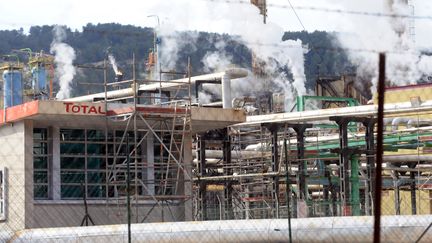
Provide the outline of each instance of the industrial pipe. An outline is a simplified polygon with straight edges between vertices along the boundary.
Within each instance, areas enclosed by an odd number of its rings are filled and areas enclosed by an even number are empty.
[[[424,125],[432,125],[432,120],[428,119],[417,119],[413,118],[409,120],[407,124],[407,128],[423,126]]]
[[[289,242],[288,221],[284,219],[260,219],[256,220],[231,220],[183,222],[132,224],[132,242],[186,242],[190,243],[201,242],[250,242]],[[347,242],[347,238],[351,242],[372,242],[373,228],[373,217],[367,216],[355,217],[332,217],[291,219],[292,242]],[[124,242],[127,237],[127,225],[121,225],[52,228],[28,229],[17,232],[10,239],[10,243],[19,243],[44,242],[48,243],[77,242]],[[432,220],[432,215],[381,216],[381,242],[414,242],[421,236]],[[428,231],[423,237],[421,242],[432,242],[432,231]]]
[[[230,76],[226,74],[222,76],[221,84],[222,86],[222,100],[223,104],[222,108],[226,109],[227,108],[232,108],[232,104],[231,87],[231,83]]]
[[[410,118],[398,117],[397,117],[393,119],[391,123],[392,129],[392,131],[397,131],[399,126],[399,124],[403,123],[407,124],[410,120]]]
[[[264,153],[259,151],[250,151],[240,150],[242,151],[236,150],[232,150],[231,153],[231,157],[232,159],[236,159],[245,158],[245,159],[249,158],[253,158],[262,157]],[[205,150],[206,158],[215,158],[222,159],[223,157],[223,151],[221,150]],[[193,150],[192,153],[194,158],[198,157],[197,154],[197,150]]]
[[[392,130],[393,131],[397,131],[400,124],[406,124],[406,128],[419,127],[417,126],[424,125],[432,125],[432,120],[426,119],[417,119],[410,117],[397,117],[391,120]]]
[[[194,83],[198,80],[210,80],[225,79],[225,83],[226,82],[230,83],[230,80],[235,79],[246,77],[248,73],[246,69],[238,68],[231,68],[222,72],[196,76],[190,78],[190,82]],[[189,78],[184,78],[180,79],[167,81],[156,82],[151,84],[143,84],[138,87],[137,91],[153,91],[161,89],[165,89],[174,88],[179,86],[184,85],[189,83]],[[134,88],[126,88],[107,92],[107,99],[115,99],[133,96],[134,94]],[[105,97],[105,93],[100,93],[82,96],[66,99],[63,101],[74,102],[92,102],[96,100],[103,100]],[[228,88],[230,86],[224,85]],[[231,99],[228,101],[231,102]]]
[[[248,116],[246,122],[233,125],[234,127],[236,126],[255,125],[263,123],[297,122],[302,122],[326,120],[334,116],[344,117],[361,116],[376,116],[377,112],[377,105],[364,105],[362,106],[349,107],[326,109],[297,112],[293,112],[272,114],[262,115]],[[416,113],[423,111],[427,111],[432,109],[432,100],[427,100],[417,107],[412,106],[411,102],[406,102],[386,104],[384,106],[384,112],[386,115],[395,114],[403,114]]]

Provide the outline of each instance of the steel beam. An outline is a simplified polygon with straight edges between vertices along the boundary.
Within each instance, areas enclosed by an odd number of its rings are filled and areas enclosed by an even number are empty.
[[[330,117],[330,120],[334,121],[338,124],[339,128],[339,133],[340,157],[339,161],[340,167],[340,193],[342,205],[342,216],[352,216],[352,208],[351,201],[352,203],[351,194],[351,189],[350,179],[351,165],[350,161],[352,153],[352,151],[348,149],[348,124],[354,121],[359,122],[358,118],[352,117],[343,118],[339,117]]]
[[[275,124],[264,124],[264,125],[271,133],[272,154],[271,159],[272,157],[271,162],[272,172],[279,172],[279,153],[278,132],[281,125],[282,124],[273,123]],[[279,176],[277,175],[273,177],[273,184],[272,182],[273,191],[272,196],[274,200],[273,201],[273,205],[272,211],[275,218],[279,218],[279,212],[278,208],[279,204]]]
[[[205,151],[206,149],[205,144],[205,140],[204,136],[197,136],[198,141],[197,142],[198,162],[199,160],[198,166],[199,176],[202,177],[206,176],[206,156]],[[207,210],[206,191],[206,185],[207,185],[206,181],[199,180],[199,200],[201,215],[201,220],[207,220]]]
[[[224,170],[224,174],[227,175],[233,175],[233,171],[231,165],[232,164],[231,157],[231,139],[229,135],[228,128],[227,128],[223,130],[224,137],[223,140],[223,159],[224,163],[228,168]],[[233,183],[231,182],[227,182],[225,187],[224,194],[226,210],[226,219],[234,219],[233,206],[233,186],[232,188]]]

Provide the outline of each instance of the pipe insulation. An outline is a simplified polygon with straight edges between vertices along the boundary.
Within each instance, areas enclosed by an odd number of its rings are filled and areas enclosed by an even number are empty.
[[[229,103],[231,104],[231,97],[230,82],[232,79],[236,79],[240,78],[247,77],[248,73],[247,69],[239,68],[229,68],[222,72],[196,76],[190,78],[190,82],[194,83],[198,80],[221,80],[223,84],[225,81],[225,87],[222,83],[223,88],[229,89],[226,94],[229,99]],[[189,83],[189,78],[183,78],[181,79],[166,81],[157,82],[149,84],[143,84],[138,87],[136,91],[155,91],[161,89],[165,89],[175,88]],[[96,100],[103,100],[105,97],[105,92],[93,94],[66,99],[63,101],[72,102],[92,102]],[[107,99],[116,99],[121,98],[130,97],[134,95],[134,88],[129,88],[111,91],[107,91]]]
[[[231,81],[229,75],[226,74],[222,76],[221,85],[222,83],[222,100],[223,104],[222,108],[226,109],[227,108],[232,108],[232,104],[231,87]]]
[[[248,116],[246,122],[233,125],[232,127],[250,125],[258,125],[262,123],[298,122],[307,122],[312,121],[327,120],[331,117],[336,116],[342,117],[363,116],[376,116],[378,105],[363,105],[360,106],[337,108],[314,110],[299,112],[295,112],[281,113],[262,115]],[[409,114],[416,114],[419,112],[428,112],[432,111],[432,100],[427,100],[417,107],[413,107],[410,102],[405,102],[385,104],[384,107],[384,112],[387,116],[390,115],[404,114],[405,116]]]
[[[288,223],[287,219],[263,219],[259,220],[232,220],[210,221],[180,222],[132,224],[132,242],[186,242],[190,243],[207,242],[289,242]],[[373,217],[369,216],[351,217],[296,218],[291,220],[292,242],[348,242],[373,242]],[[9,242],[13,243],[44,242],[48,243],[77,242],[126,242],[127,236],[127,225],[121,225],[76,227],[29,229],[16,232]],[[381,242],[415,242],[432,221],[432,215],[381,216]],[[428,231],[423,237],[421,242],[432,242],[432,231]]]

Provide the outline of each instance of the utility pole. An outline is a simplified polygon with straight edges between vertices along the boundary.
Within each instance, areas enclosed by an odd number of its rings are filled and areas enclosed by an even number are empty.
[[[254,5],[258,7],[260,11],[260,14],[263,15],[263,23],[266,24],[267,11],[267,7],[266,0],[251,0],[250,2]]]
[[[374,224],[373,243],[380,243],[380,232],[381,210],[381,200],[382,178],[383,149],[383,130],[384,122],[383,124],[384,114],[384,106],[385,84],[385,54],[380,52],[379,57],[379,72],[378,87],[377,91],[378,95],[378,104],[377,135],[376,158],[376,178],[375,185],[374,220]]]

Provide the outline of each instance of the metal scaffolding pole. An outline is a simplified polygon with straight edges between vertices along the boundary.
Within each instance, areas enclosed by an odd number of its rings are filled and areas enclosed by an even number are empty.
[[[224,129],[223,150],[223,160],[228,167],[225,172],[225,170],[223,171],[228,175],[233,175],[233,169],[229,167],[232,163],[231,156],[231,139],[229,135],[228,128],[227,128],[225,129]],[[229,181],[225,183],[225,189],[224,194],[225,198],[226,214],[226,219],[234,219],[233,204],[233,185],[231,181]]]
[[[198,165],[199,177],[197,178],[201,177],[206,176],[206,159],[205,148],[206,150],[205,141],[205,137],[201,135],[202,136],[198,136],[197,145],[198,158],[199,162]],[[207,220],[207,216],[206,189],[207,184],[206,181],[199,181],[199,193],[198,197],[199,203],[199,209],[201,213],[201,215],[200,219],[203,220]]]
[[[271,159],[271,164],[272,172],[277,173],[279,173],[279,145],[278,132],[280,128],[280,124],[272,123],[268,123],[270,124],[263,124],[263,126],[267,128],[270,131],[271,135],[271,148],[272,152]],[[280,176],[276,175],[272,178],[272,199],[273,197],[272,204],[272,213],[274,218],[279,218],[279,177]]]
[[[372,118],[362,123],[366,128],[365,138],[366,142],[366,150],[367,168],[366,172],[367,178],[367,184],[365,190],[365,215],[372,215],[372,204],[374,201],[375,177],[375,164],[374,157],[375,153],[374,142],[374,128],[376,123],[376,119]]]
[[[131,182],[134,188],[126,192],[127,196],[134,196],[134,214],[136,222],[140,222],[140,208],[142,208],[141,200],[153,200],[155,206],[159,206],[164,214],[165,209],[169,210],[172,217],[176,220],[170,206],[170,202],[186,201],[185,189],[179,190],[181,184],[186,185],[187,181],[191,181],[190,174],[184,170],[183,146],[185,136],[190,136],[190,108],[191,98],[187,97],[176,100],[179,90],[187,86],[187,93],[190,97],[190,81],[181,86],[176,86],[175,90],[170,92],[177,92],[175,98],[163,103],[160,95],[158,113],[154,114],[154,106],[139,104],[140,95],[137,89],[139,85],[136,75],[136,62],[135,55],[133,55],[132,70],[132,80],[120,81],[108,83],[105,76],[104,82],[106,123],[105,142],[108,147],[108,130],[113,128],[114,136],[112,143],[114,152],[112,160],[112,164],[108,163],[108,154],[106,154],[107,172],[106,179],[106,192],[107,202],[113,198],[119,205],[125,197],[122,187],[124,188],[126,177],[132,176]],[[148,135],[152,135],[160,144],[162,152],[169,156],[160,156],[159,161],[153,161],[150,166],[141,155],[145,153],[153,153],[153,149],[143,149],[142,145]],[[133,96],[107,100],[108,86],[131,83]],[[123,126],[123,134],[119,142],[114,131]],[[113,106],[113,110],[109,110],[108,102],[125,102],[118,106]],[[156,175],[160,173],[161,177],[155,176],[148,177],[148,173],[144,170],[149,170]],[[149,189],[148,184],[156,186],[157,190]],[[133,165],[131,173],[126,171]],[[149,216],[150,212],[144,216],[144,220]],[[125,145],[128,152],[124,154]],[[190,63],[188,69],[190,79]],[[168,100],[172,97],[167,94]],[[132,99],[133,103],[126,102]],[[121,107],[118,111],[115,107]],[[157,81],[162,84],[162,80]],[[133,162],[128,161],[133,158]],[[167,83],[171,81],[163,81]]]

